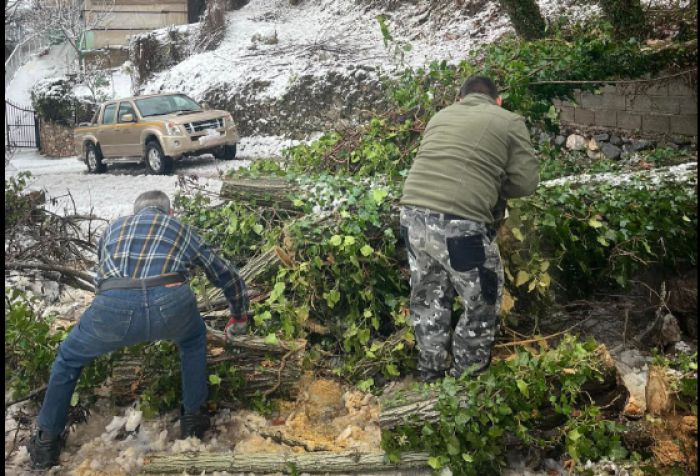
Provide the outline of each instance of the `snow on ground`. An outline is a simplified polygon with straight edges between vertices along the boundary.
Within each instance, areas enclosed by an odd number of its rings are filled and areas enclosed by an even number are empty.
[[[664,181],[685,182],[697,182],[697,161],[693,161],[673,166],[661,167],[650,170],[626,173],[613,173],[583,174],[571,176],[567,176],[542,182],[540,186],[547,187],[552,187],[566,185],[592,183],[601,183],[605,182],[615,186],[625,184],[635,180],[641,179],[654,184]]]
[[[197,177],[198,185],[210,192],[218,193],[221,185],[220,177],[228,171],[248,166],[254,158],[278,156],[282,148],[294,145],[300,142],[278,137],[253,137],[242,139],[239,145],[239,160],[221,161],[207,155],[182,160],[175,164],[174,175],[146,175],[145,166],[133,164],[111,165],[106,174],[88,174],[85,164],[78,157],[60,158],[49,158],[39,155],[36,150],[18,150],[5,169],[5,177],[15,176],[22,171],[28,171],[33,175],[28,184],[31,190],[44,189],[47,193],[48,209],[58,213],[92,213],[100,217],[110,219],[130,213],[134,201],[139,194],[148,190],[159,189],[165,192],[173,199],[181,176]]]
[[[145,92],[168,91],[182,91],[198,99],[216,83],[226,83],[233,89],[256,80],[272,83],[259,94],[268,97],[280,97],[299,75],[321,75],[330,70],[346,70],[359,64],[377,67],[389,72],[396,67],[425,65],[434,60],[458,61],[465,58],[472,49],[481,44],[492,42],[512,29],[508,18],[493,0],[473,1],[474,8],[455,9],[448,19],[434,12],[428,15],[432,8],[426,0],[403,5],[391,11],[364,8],[352,0],[310,0],[293,7],[285,0],[258,0],[227,14],[227,31],[223,42],[216,50],[194,55],[167,71],[158,74],[144,86]],[[565,15],[572,21],[578,21],[600,12],[596,5],[577,6],[570,0],[539,0],[543,15],[550,20]],[[376,17],[380,13],[387,17],[387,27],[398,43],[409,42],[412,48],[405,53],[404,64],[400,65],[385,46]],[[271,39],[276,37],[277,42],[272,44],[253,39],[257,37]]]

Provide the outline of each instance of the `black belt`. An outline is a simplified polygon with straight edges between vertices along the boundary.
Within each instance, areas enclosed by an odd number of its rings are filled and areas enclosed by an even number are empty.
[[[109,278],[103,281],[97,286],[96,293],[98,293],[113,289],[143,289],[172,284],[183,283],[187,281],[186,276],[181,273],[172,273],[168,274],[140,279],[130,278]]]

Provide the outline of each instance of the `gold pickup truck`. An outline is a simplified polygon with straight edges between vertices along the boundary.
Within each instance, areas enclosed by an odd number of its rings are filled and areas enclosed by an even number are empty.
[[[90,122],[81,124],[74,131],[76,153],[84,159],[90,173],[105,173],[108,164],[119,163],[145,163],[149,172],[155,174],[167,174],[172,171],[174,159],[211,152],[217,159],[230,160],[235,159],[238,134],[231,114],[222,110],[205,110],[194,100],[183,94],[159,94],[133,97],[110,101],[101,105]]]

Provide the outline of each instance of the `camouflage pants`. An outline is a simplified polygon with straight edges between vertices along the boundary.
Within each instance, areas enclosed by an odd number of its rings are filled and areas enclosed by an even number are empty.
[[[503,270],[497,243],[489,238],[486,225],[468,220],[444,220],[437,214],[424,209],[403,206],[400,215],[401,230],[408,252],[411,275],[410,321],[414,328],[419,352],[418,370],[441,373],[450,368],[450,358],[453,365],[450,373],[456,376],[468,369],[479,370],[489,365],[492,346],[494,342],[503,290]],[[453,330],[452,326],[452,301],[456,291],[461,298],[464,310]]]

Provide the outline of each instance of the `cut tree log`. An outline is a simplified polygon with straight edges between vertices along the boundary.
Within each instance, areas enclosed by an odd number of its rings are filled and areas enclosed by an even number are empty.
[[[402,425],[415,425],[427,422],[436,422],[439,418],[439,413],[437,409],[438,397],[435,390],[426,390],[423,385],[414,390],[410,389],[398,395],[390,393],[379,399],[382,407],[380,414],[379,423],[381,430],[389,430]],[[617,414],[623,407],[628,396],[628,392],[618,376],[614,361],[605,347],[601,345],[597,351],[598,360],[600,364],[601,381],[595,380],[588,381],[582,386],[581,393],[586,394],[598,405],[604,408],[609,413]],[[557,415],[542,408],[538,429],[548,430],[557,426],[560,420]],[[461,403],[465,406],[469,403],[465,400]]]
[[[234,338],[230,344],[228,352],[208,359],[208,365],[226,362],[233,366],[245,382],[241,390],[241,396],[247,398],[258,396],[282,395],[294,398],[298,390],[297,384],[302,375],[302,364],[305,352],[306,341],[302,339],[287,341],[279,340],[275,343],[266,342],[265,338],[254,336],[239,336]],[[113,363],[110,387],[110,395],[121,405],[135,400],[148,384],[161,373],[161,369],[143,367],[145,363],[137,358],[129,358]],[[207,339],[210,344],[223,347],[227,345],[222,332],[209,329]]]
[[[248,286],[260,277],[271,272],[275,271],[278,266],[289,259],[287,253],[278,246],[274,246],[265,252],[249,260],[239,271],[239,275]],[[201,296],[198,301],[198,307],[201,312],[218,309],[223,309],[228,305],[221,289],[213,287],[205,292],[204,296]]]
[[[222,198],[234,201],[249,203],[260,207],[273,208],[277,210],[292,211],[299,214],[299,209],[295,210],[292,203],[291,195],[298,191],[298,187],[294,184],[285,179],[277,178],[257,178],[255,179],[225,179],[223,183],[219,194]]]
[[[371,471],[373,475],[380,471],[401,470],[419,468],[428,468],[428,453],[405,453],[401,455],[401,461],[397,463],[388,463],[383,453],[364,454],[353,452],[314,452],[295,454],[272,454],[268,453],[252,454],[212,453],[180,454],[155,454],[146,456],[143,473],[148,474],[181,474],[185,471],[190,474],[200,474],[204,472],[223,471],[236,473],[241,472],[252,472],[256,474],[277,473],[307,473],[314,474],[337,473],[355,473],[363,471]]]

